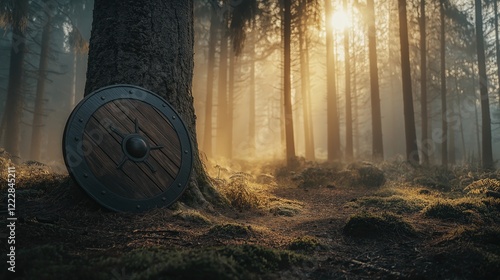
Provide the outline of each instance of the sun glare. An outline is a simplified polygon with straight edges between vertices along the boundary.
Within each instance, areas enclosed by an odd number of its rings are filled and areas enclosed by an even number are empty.
[[[332,25],[335,29],[340,31],[351,26],[351,18],[349,14],[343,10],[336,10],[332,16],[331,23]]]

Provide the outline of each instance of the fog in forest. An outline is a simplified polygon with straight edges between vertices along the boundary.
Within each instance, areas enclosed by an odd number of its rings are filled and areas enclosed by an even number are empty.
[[[197,139],[200,150],[208,158],[218,162],[226,159],[251,160],[283,160],[295,155],[309,161],[418,159],[420,163],[440,165],[445,158],[449,164],[482,166],[484,105],[481,101],[480,85],[485,85],[491,121],[493,161],[500,159],[500,51],[498,35],[498,9],[493,1],[482,1],[482,36],[478,36],[474,1],[456,0],[423,2],[426,17],[422,17],[422,1],[406,0],[407,20],[407,33],[401,34],[398,1],[380,0],[355,1],[339,0],[259,1],[258,5],[250,1],[199,1],[194,1],[194,59],[195,67],[192,88],[197,119]],[[65,123],[72,109],[83,97],[93,1],[54,1],[58,5],[48,6],[40,1],[29,1],[23,28],[26,40],[21,73],[15,72],[12,56],[19,54],[19,38],[13,35],[12,18],[4,15],[11,7],[1,7],[0,28],[0,146],[23,161],[32,160],[62,166],[62,136]],[[413,122],[405,115],[402,66],[409,66],[411,103],[414,114]],[[8,102],[8,90],[16,81],[20,83],[22,95],[16,95],[21,105],[19,110]],[[480,77],[477,37],[484,41],[486,77]],[[405,132],[409,123],[413,123],[416,135],[417,152],[407,147],[410,140]],[[402,60],[401,48],[404,36],[408,39],[409,64]],[[11,143],[17,138],[18,147]]]

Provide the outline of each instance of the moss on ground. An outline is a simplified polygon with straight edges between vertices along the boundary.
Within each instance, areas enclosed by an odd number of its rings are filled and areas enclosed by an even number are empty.
[[[424,217],[434,218],[449,221],[464,223],[468,223],[480,221],[485,222],[496,222],[500,221],[499,217],[500,203],[499,199],[489,198],[462,198],[458,199],[453,199],[437,200],[422,210]]]
[[[394,212],[399,214],[404,213],[415,213],[421,211],[426,205],[426,201],[422,200],[418,198],[408,198],[398,195],[394,195],[386,197],[372,196],[363,197],[350,204],[356,207],[364,206],[362,207],[373,207]]]
[[[390,213],[375,214],[364,212],[351,216],[343,229],[343,234],[350,237],[369,238],[378,238],[382,239],[398,237],[416,236],[417,233],[413,226],[400,217]]]
[[[300,237],[295,238],[297,239],[292,240],[288,246],[288,249],[296,251],[310,252],[322,249],[324,249],[326,246],[320,243],[318,239],[314,237],[308,236],[302,236]]]
[[[207,279],[207,275],[212,279],[251,279],[266,278],[265,276],[280,270],[303,264],[307,261],[306,257],[292,252],[276,250],[254,245],[230,246],[221,247],[183,250],[174,250],[163,248],[138,249],[117,257],[86,258],[81,256],[67,254],[65,249],[61,246],[51,246],[46,245],[26,250],[20,251],[18,258],[19,262],[17,266],[24,268],[11,275],[5,275],[6,272],[2,272],[3,279],[14,279],[4,277],[14,275],[15,279],[111,279]]]
[[[254,233],[253,229],[249,226],[245,226],[240,224],[228,223],[226,224],[216,225],[210,228],[209,232],[208,233],[209,235],[213,235],[221,237],[226,237],[233,238],[238,237],[242,238],[250,236]]]

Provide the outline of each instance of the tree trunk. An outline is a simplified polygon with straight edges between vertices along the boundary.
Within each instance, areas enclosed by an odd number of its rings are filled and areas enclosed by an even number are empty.
[[[29,5],[27,0],[14,1],[13,10],[14,17],[12,24],[13,31],[10,58],[10,65],[8,86],[7,90],[6,107],[4,117],[6,123],[5,128],[5,150],[10,153],[15,161],[18,161],[20,154],[19,146],[20,138],[20,126],[22,114],[23,100],[22,84],[24,68],[25,44],[25,28],[24,23],[27,19]]]
[[[31,160],[40,161],[41,152],[42,136],[43,119],[44,111],[44,99],[46,75],[48,64],[49,52],[50,44],[49,46],[52,29],[51,25],[52,23],[51,15],[47,14],[47,20],[43,28],[41,43],[41,49],[38,72],[38,78],[37,83],[35,103],[33,117],[33,122],[31,142]]]
[[[315,161],[314,144],[312,129],[312,125],[310,103],[310,93],[309,70],[309,54],[307,44],[307,27],[307,21],[301,16],[301,23],[299,27],[299,32],[300,60],[301,92],[303,109],[303,116],[304,132],[305,156],[306,160]],[[305,5],[305,2],[303,1],[302,5]]]
[[[344,29],[344,50],[345,72],[345,85],[346,119],[346,152],[345,156],[347,161],[353,160],[353,126],[352,121],[351,88],[351,78],[350,55],[349,29],[346,24],[346,26]],[[347,0],[343,0],[343,7],[344,11],[347,11]]]
[[[496,55],[497,73],[498,89],[499,107],[500,105],[500,52],[499,23],[499,19],[498,21],[499,15],[498,6],[498,2],[499,1],[495,0],[493,1],[494,7],[494,23],[495,37]]]
[[[374,0],[367,0],[368,18],[368,44],[369,52],[370,74],[371,101],[372,121],[372,154],[374,160],[383,160],[384,156],[383,147],[381,114],[380,103],[379,82],[377,60],[376,40],[375,17]]]
[[[327,143],[328,159],[329,161],[340,160],[340,141],[339,124],[337,102],[337,98],[335,72],[335,58],[333,52],[333,38],[332,15],[332,11],[331,0],[325,0],[326,47],[326,54],[327,72],[326,70],[327,84]]]
[[[459,127],[461,139],[461,151],[460,155],[462,156],[462,160],[465,164],[466,160],[466,150],[464,133],[463,122],[462,112],[461,105],[461,98],[458,77],[458,72],[455,73],[457,73],[454,77],[456,97],[457,97],[457,103],[458,115]]]
[[[286,154],[286,159],[289,166],[294,163],[295,155],[295,145],[294,141],[293,120],[293,116],[291,100],[291,0],[284,0],[284,98],[285,120],[285,126]]]
[[[474,103],[475,118],[476,136],[476,140],[478,157],[478,161],[481,162],[481,149],[480,132],[479,119],[477,107],[476,103]],[[476,100],[477,96],[476,91],[476,83],[475,76],[474,61],[472,57],[471,62],[472,83],[472,84],[474,100]]]
[[[442,164],[445,168],[448,164],[448,141],[447,137],[448,133],[447,114],[447,101],[446,94],[447,90],[446,85],[446,43],[445,22],[444,5],[444,1],[440,0],[440,69],[441,91],[441,108],[442,130],[442,140],[441,138],[442,144],[441,148],[442,156]]]
[[[216,129],[217,133],[216,144],[216,155],[220,157],[228,157],[228,146],[227,139],[228,141],[227,128],[227,117],[228,119],[227,110],[227,83],[228,81],[227,77],[228,71],[227,67],[228,53],[228,41],[227,24],[225,20],[223,20],[223,23],[220,27],[221,36],[220,51],[219,74],[218,86],[217,109],[217,125]]]
[[[421,136],[422,150],[422,162],[425,166],[429,164],[429,151],[426,144],[428,142],[428,123],[427,100],[427,56],[426,33],[426,21],[425,0],[421,0],[420,7],[420,49],[421,63],[420,67],[421,85],[421,128],[422,132]]]
[[[477,50],[478,62],[481,103],[482,127],[482,167],[488,170],[494,168],[492,153],[492,141],[491,124],[489,102],[487,83],[486,62],[484,44],[483,24],[482,5],[481,0],[475,0],[476,36]]]
[[[409,54],[408,32],[407,23],[406,0],[398,0],[399,14],[400,34],[401,56],[401,64],[403,88],[404,116],[405,122],[406,156],[408,161],[412,164],[417,165],[419,161],[415,123],[414,116],[414,111],[412,93],[411,76],[411,72]]]
[[[222,201],[221,197],[209,182],[199,156],[196,134],[195,117],[192,92],[192,81],[194,65],[193,60],[193,1],[165,1],[157,0],[143,1],[95,0],[89,56],[85,96],[104,86],[124,83],[138,85],[154,92],[165,98],[180,114],[187,126],[193,145],[193,168],[192,175],[187,192],[182,199],[194,206],[207,206],[211,203],[218,203]]]
[[[248,138],[249,144],[249,154],[251,158],[255,157],[256,145],[255,141],[256,137],[255,138],[256,132],[256,123],[255,102],[256,98],[255,81],[255,43],[256,45],[255,31],[252,30],[250,33],[252,40],[249,47],[250,49],[250,81],[249,104],[249,140]]]
[[[228,159],[233,159],[233,130],[234,122],[233,118],[234,114],[234,103],[235,73],[236,69],[235,65],[236,63],[236,59],[235,54],[231,46],[229,53],[229,66],[228,89],[228,97],[227,118],[227,122],[226,126],[227,130],[227,145],[226,150],[227,148],[226,154]]]
[[[212,157],[213,141],[213,128],[212,124],[213,118],[213,85],[214,81],[215,59],[215,51],[218,38],[218,18],[217,13],[213,7],[211,10],[211,21],[209,38],[207,70],[207,86],[206,91],[207,91],[205,107],[205,118],[203,151],[204,151],[207,157]]]

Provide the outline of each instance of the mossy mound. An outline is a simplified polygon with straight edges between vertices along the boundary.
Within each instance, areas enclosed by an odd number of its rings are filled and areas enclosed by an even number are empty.
[[[482,199],[478,198],[461,198],[463,199],[450,200],[452,199],[444,200],[439,200],[424,208],[422,212],[425,217],[434,218],[442,220],[465,223],[469,223],[480,219],[498,221],[500,206],[500,202],[493,198],[486,198]]]
[[[254,232],[251,226],[246,226],[238,224],[228,223],[227,224],[217,225],[211,227],[208,233],[210,235],[214,235],[220,237],[224,237],[233,238],[238,237],[243,238],[248,237],[254,234]]]
[[[365,197],[358,199],[355,203],[360,206],[368,207],[372,207],[385,210],[389,210],[398,214],[403,213],[415,213],[420,211],[426,206],[426,202],[420,199],[416,198],[408,198],[398,195],[394,195],[386,197],[372,196]]]
[[[75,255],[67,254],[62,246],[42,246],[19,252],[17,267],[24,269],[18,270],[15,274],[5,271],[0,274],[5,279],[104,279],[208,279],[258,279],[275,278],[271,275],[277,271],[301,264],[308,260],[303,256],[287,251],[281,251],[252,245],[207,248],[187,250],[176,250],[157,248],[138,249],[117,257],[103,257],[90,259]]]
[[[382,239],[400,237],[416,236],[416,230],[408,223],[400,217],[389,213],[384,213],[379,215],[363,212],[362,213],[356,214],[350,217],[343,229],[343,234],[350,237],[367,238],[378,238]]]
[[[329,168],[319,167],[311,167],[306,169],[292,179],[299,182],[299,188],[310,188],[321,187],[329,185],[333,181],[336,174],[337,170]]]
[[[340,185],[351,187],[361,187],[378,188],[382,186],[386,181],[385,176],[383,171],[374,165],[368,162],[355,162],[347,166],[346,170],[339,172],[336,177],[336,182]]]
[[[496,225],[495,226],[477,227],[460,227],[452,231],[448,235],[444,236],[446,241],[458,242],[473,243],[479,246],[484,246],[487,250],[496,254],[500,257],[500,226]]]
[[[314,237],[308,236],[303,236],[295,239],[288,245],[288,249],[296,251],[313,252],[311,251],[319,250],[325,248],[325,246],[318,241],[319,240]]]
[[[453,182],[457,179],[453,171],[442,167],[422,167],[415,170],[414,176],[412,182],[415,184],[437,190],[446,192],[451,190],[453,186]]]

